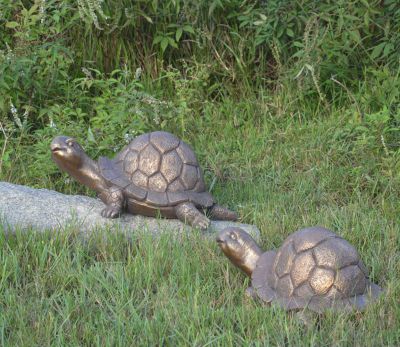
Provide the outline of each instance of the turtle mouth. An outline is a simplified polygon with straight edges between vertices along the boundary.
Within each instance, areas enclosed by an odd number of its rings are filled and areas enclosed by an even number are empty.
[[[64,148],[57,144],[52,144],[51,147],[51,151],[52,153],[56,153],[61,152],[65,150]]]
[[[226,242],[222,239],[222,238],[218,236],[216,239],[216,241],[218,244],[220,246]]]

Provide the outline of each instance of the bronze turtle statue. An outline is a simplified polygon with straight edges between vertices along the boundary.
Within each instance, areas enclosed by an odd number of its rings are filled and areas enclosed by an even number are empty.
[[[106,206],[101,215],[108,218],[116,218],[124,209],[133,214],[139,214],[147,216],[156,216],[160,215],[167,218],[177,218],[195,227],[202,229],[208,228],[210,221],[202,211],[208,212],[212,218],[224,220],[237,220],[237,215],[228,209],[216,204],[211,194],[207,192],[202,173],[194,152],[188,144],[168,132],[157,131],[141,135],[135,138],[117,154],[113,160],[101,156],[97,163],[88,157],[82,148],[75,139],[65,136],[57,136],[51,143],[52,158],[61,170],[65,171],[81,183],[96,191]]]
[[[322,227],[312,227],[299,230],[290,235],[277,251],[262,252],[252,237],[240,228],[231,227],[223,230],[217,237],[217,242],[224,253],[232,263],[244,271],[251,279],[251,286],[247,291],[249,295],[260,299],[266,303],[274,303],[287,310],[295,310],[306,308],[319,313],[328,308],[340,310],[363,310],[367,304],[378,297],[382,290],[368,279],[368,272],[354,247],[345,240],[334,233]]]

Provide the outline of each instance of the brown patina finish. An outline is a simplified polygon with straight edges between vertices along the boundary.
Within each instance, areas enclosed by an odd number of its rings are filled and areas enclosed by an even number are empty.
[[[322,227],[312,227],[300,230],[289,236],[277,251],[262,252],[254,240],[243,230],[239,228],[226,228],[217,236],[217,242],[224,253],[232,263],[244,271],[252,280],[252,286],[248,289],[248,293],[268,303],[275,303],[287,310],[302,309],[306,307],[317,312],[321,312],[325,309],[330,308],[339,310],[364,309],[368,304],[379,296],[382,290],[368,279],[368,272],[354,247],[345,240],[334,233]]]
[[[177,218],[195,227],[202,229],[207,229],[210,222],[203,212],[208,212],[211,218],[223,220],[237,220],[236,213],[216,204],[211,194],[207,192],[202,173],[196,157],[190,146],[170,133],[159,131],[140,135],[134,139],[112,160],[101,156],[97,163],[89,158],[75,139],[65,136],[58,136],[51,143],[52,159],[62,171],[66,171],[79,182],[96,191],[101,200],[107,205],[101,214],[105,217],[112,218],[118,217],[122,211],[126,210],[131,213],[149,216],[156,216],[160,215],[167,218]]]

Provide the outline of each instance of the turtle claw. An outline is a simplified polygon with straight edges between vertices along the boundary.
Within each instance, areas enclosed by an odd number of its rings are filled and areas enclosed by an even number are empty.
[[[253,287],[248,287],[245,292],[246,297],[254,299],[258,296],[257,295]]]
[[[176,207],[176,214],[177,218],[183,222],[188,224],[195,228],[200,228],[198,229],[204,230],[208,229],[210,224],[210,220],[202,213],[197,209],[193,203],[186,202],[181,204]]]
[[[101,211],[101,215],[106,218],[117,218],[120,214],[120,210],[118,207],[112,206],[108,206]]]
[[[209,229],[208,228],[210,224],[210,221],[206,216],[202,215],[198,216],[197,216],[194,221],[193,224],[194,227],[197,227],[203,230]]]

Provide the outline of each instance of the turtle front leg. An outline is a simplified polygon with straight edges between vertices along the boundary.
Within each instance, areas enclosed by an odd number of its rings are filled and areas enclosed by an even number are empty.
[[[222,206],[215,204],[209,210],[210,215],[212,219],[223,220],[227,220],[236,221],[238,217],[236,213]]]
[[[106,207],[101,211],[101,215],[106,218],[114,218],[118,217],[121,213],[123,208],[124,201],[124,197],[122,192],[120,188],[116,186],[112,186],[101,193],[100,196],[101,200],[106,204]]]
[[[257,297],[257,295],[253,287],[252,288],[251,286],[247,288],[245,292],[245,296],[249,298],[256,299]]]
[[[177,218],[181,220],[182,222],[187,223],[193,227],[199,228],[203,230],[207,229],[209,227],[210,221],[207,217],[196,208],[194,204],[189,202],[185,202],[176,206],[175,210]]]

